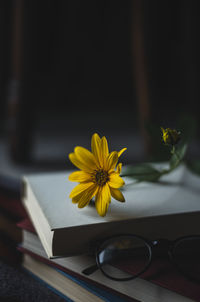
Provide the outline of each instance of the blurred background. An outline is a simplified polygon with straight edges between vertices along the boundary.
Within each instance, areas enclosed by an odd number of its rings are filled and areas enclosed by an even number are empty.
[[[102,1],[90,0],[58,0],[1,0],[0,5],[0,121],[0,185],[17,187],[20,176],[28,171],[63,169],[72,168],[67,156],[77,144],[89,148],[92,134],[96,131],[101,136],[105,135],[109,139],[111,151],[127,147],[122,159],[125,164],[149,160],[165,160],[165,154],[155,149],[156,144],[151,136],[152,129],[157,129],[158,135],[154,136],[162,148],[160,138],[160,126],[180,128],[181,120],[188,121],[188,126],[195,123],[196,131],[190,154],[194,157],[199,157],[199,126],[200,66],[199,53],[200,21],[199,16],[200,4],[199,0],[169,0],[165,1],[153,0],[129,0],[125,1],[111,0]]]

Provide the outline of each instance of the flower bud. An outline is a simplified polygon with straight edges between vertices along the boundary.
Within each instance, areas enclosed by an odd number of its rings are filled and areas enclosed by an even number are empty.
[[[161,127],[162,133],[162,138],[165,144],[168,145],[174,145],[178,143],[179,142],[181,133],[178,131],[174,129],[168,128],[165,129]]]

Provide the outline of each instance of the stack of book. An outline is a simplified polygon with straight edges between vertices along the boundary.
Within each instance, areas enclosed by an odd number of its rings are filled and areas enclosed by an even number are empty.
[[[83,272],[84,269],[95,264],[95,258],[90,253],[91,242],[116,234],[130,233],[152,239],[164,238],[173,239],[182,236],[200,234],[200,201],[199,197],[200,189],[199,185],[200,179],[188,171],[186,167],[182,165],[170,174],[163,177],[159,183],[135,183],[130,179],[126,179],[126,185],[123,192],[126,200],[124,204],[112,201],[106,217],[99,217],[92,205],[80,210],[71,201],[68,196],[75,184],[68,181],[69,172],[49,173],[43,173],[24,176],[22,184],[22,200],[29,216],[18,224],[23,231],[23,240],[18,249],[24,254],[23,267],[39,280],[46,284],[65,299],[71,301],[146,301],[150,302],[169,301],[200,301],[200,285],[185,278],[169,263],[153,264],[149,271],[138,278],[126,282],[112,280],[103,275],[99,269],[87,277]]]

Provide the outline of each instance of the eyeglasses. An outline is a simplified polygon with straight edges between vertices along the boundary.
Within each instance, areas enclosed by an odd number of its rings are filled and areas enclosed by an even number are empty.
[[[200,235],[182,237],[172,241],[164,239],[155,240],[151,241],[139,236],[133,235],[117,235],[119,236],[114,236],[105,240],[97,247],[95,252],[96,258],[96,264],[81,271],[86,275],[90,275],[98,269],[107,277],[113,280],[120,281],[127,281],[135,278],[139,276],[143,273],[150,267],[152,260],[160,258],[162,260],[168,258],[182,274],[191,279],[196,281],[200,281]]]

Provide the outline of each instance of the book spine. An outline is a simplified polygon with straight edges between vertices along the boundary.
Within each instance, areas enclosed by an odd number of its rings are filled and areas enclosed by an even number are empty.
[[[107,302],[115,301],[116,302],[124,302],[128,300],[126,300],[121,298],[106,291],[99,288],[98,287],[88,283],[89,282],[83,281],[83,280],[69,274],[57,268],[55,268],[59,273],[64,275],[66,277],[70,279],[80,285],[84,288],[91,292],[103,300]]]
[[[65,295],[56,289],[40,278],[33,273],[31,272],[27,269],[23,267],[24,270],[30,274],[33,278],[41,283],[56,294],[67,301],[68,302],[75,302],[69,298]]]

